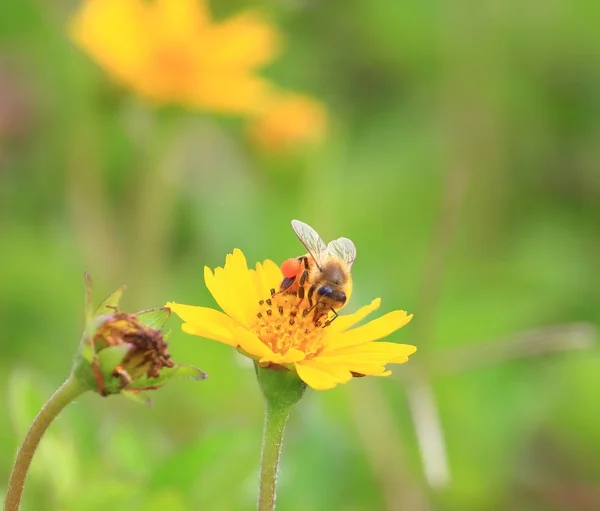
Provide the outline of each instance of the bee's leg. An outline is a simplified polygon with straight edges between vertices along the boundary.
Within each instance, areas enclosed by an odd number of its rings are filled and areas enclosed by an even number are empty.
[[[301,277],[299,284],[297,292],[297,296],[299,299],[298,305],[303,301],[305,294],[305,290],[302,284],[302,279]]]
[[[294,283],[296,279],[296,277],[284,277],[280,285],[280,289],[279,290],[276,294],[284,293],[290,288],[291,288]],[[273,293],[272,296],[274,296]]]
[[[323,327],[326,327],[330,325],[338,316],[337,312],[332,308],[331,307],[331,311],[332,311],[334,315],[333,318],[327,320],[323,325]]]
[[[309,275],[310,266],[309,265],[308,259],[307,257],[303,257],[302,259],[304,267],[304,269],[302,273],[299,281],[299,285],[300,287],[304,287]]]
[[[303,257],[302,260],[304,265],[304,269],[300,276],[298,284],[298,290],[297,295],[299,299],[299,303],[301,303],[305,295],[305,291],[304,287],[308,278],[309,274],[309,269],[310,269],[307,257]],[[309,292],[309,304],[310,302],[310,290]]]
[[[318,302],[313,302],[313,296],[316,289],[316,288],[315,284],[309,288],[307,296],[307,299],[309,306],[303,310],[302,316],[305,317],[316,308]],[[316,315],[316,310],[315,313]]]
[[[316,286],[314,285],[312,285],[309,289],[307,297],[309,304],[309,305],[312,309],[313,305],[313,297],[314,293],[316,290]]]
[[[303,256],[302,259],[301,257],[305,271],[307,271],[307,273],[310,269],[309,260],[307,256]]]
[[[315,304],[303,310],[302,315],[304,317],[308,316],[313,310],[315,310],[317,304]]]

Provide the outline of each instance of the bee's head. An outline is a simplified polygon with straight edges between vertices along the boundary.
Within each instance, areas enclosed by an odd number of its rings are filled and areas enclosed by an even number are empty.
[[[334,308],[340,307],[344,305],[347,299],[346,294],[344,291],[334,289],[328,285],[324,285],[318,288],[317,293],[319,297],[323,297],[334,303]]]

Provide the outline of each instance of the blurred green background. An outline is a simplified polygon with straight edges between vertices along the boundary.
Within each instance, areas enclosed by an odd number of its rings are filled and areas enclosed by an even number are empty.
[[[320,97],[330,110],[332,130],[321,148],[272,158],[258,152],[245,140],[241,123],[199,112],[149,111],[128,93],[117,88],[64,34],[75,1],[16,0],[0,2],[0,402],[0,493],[5,487],[16,448],[40,406],[67,375],[83,325],[83,271],[93,274],[96,301],[123,283],[129,284],[121,308],[132,311],[162,305],[166,300],[205,305],[214,304],[203,285],[203,267],[223,265],[225,253],[241,247],[250,262],[269,258],[278,262],[303,252],[288,223],[294,217],[313,225],[326,240],[345,235],[358,247],[351,311],[381,295],[384,311],[401,308],[415,313],[413,322],[390,339],[419,346],[417,354],[388,379],[360,379],[326,392],[309,392],[293,412],[284,446],[278,509],[286,511],[327,510],[587,511],[600,509],[600,362],[594,340],[599,313],[600,229],[600,8],[596,2],[434,2],[373,0],[221,1],[211,6],[220,17],[244,7],[264,7],[286,35],[286,50],[267,73],[281,84]],[[153,395],[154,407],[142,407],[121,398],[82,397],[53,424],[37,454],[25,488],[23,511],[252,510],[255,505],[263,405],[251,367],[224,345],[182,334],[178,318],[171,318],[173,359],[199,366],[211,375],[205,382],[176,382]]]

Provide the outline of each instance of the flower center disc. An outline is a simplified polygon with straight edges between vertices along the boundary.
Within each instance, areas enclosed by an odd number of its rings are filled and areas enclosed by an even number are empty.
[[[324,327],[328,326],[329,322],[327,317],[323,317],[318,321],[314,322],[314,315],[305,302],[300,300],[295,294],[284,294],[278,293],[268,299],[259,301],[259,311],[257,315],[258,320],[255,327],[255,331],[259,338],[275,353],[284,354],[291,349],[295,349],[305,353],[306,358],[312,358],[320,353],[323,347]]]

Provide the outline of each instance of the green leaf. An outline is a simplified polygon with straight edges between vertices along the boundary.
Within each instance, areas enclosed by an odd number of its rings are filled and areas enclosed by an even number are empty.
[[[144,310],[136,313],[136,315],[141,323],[153,329],[161,329],[165,324],[169,318],[171,314],[171,309],[163,307],[161,308],[156,308]]]
[[[101,303],[95,312],[94,316],[98,316],[106,314],[114,314],[116,311],[120,300],[122,296],[126,289],[125,284],[107,296]]]

